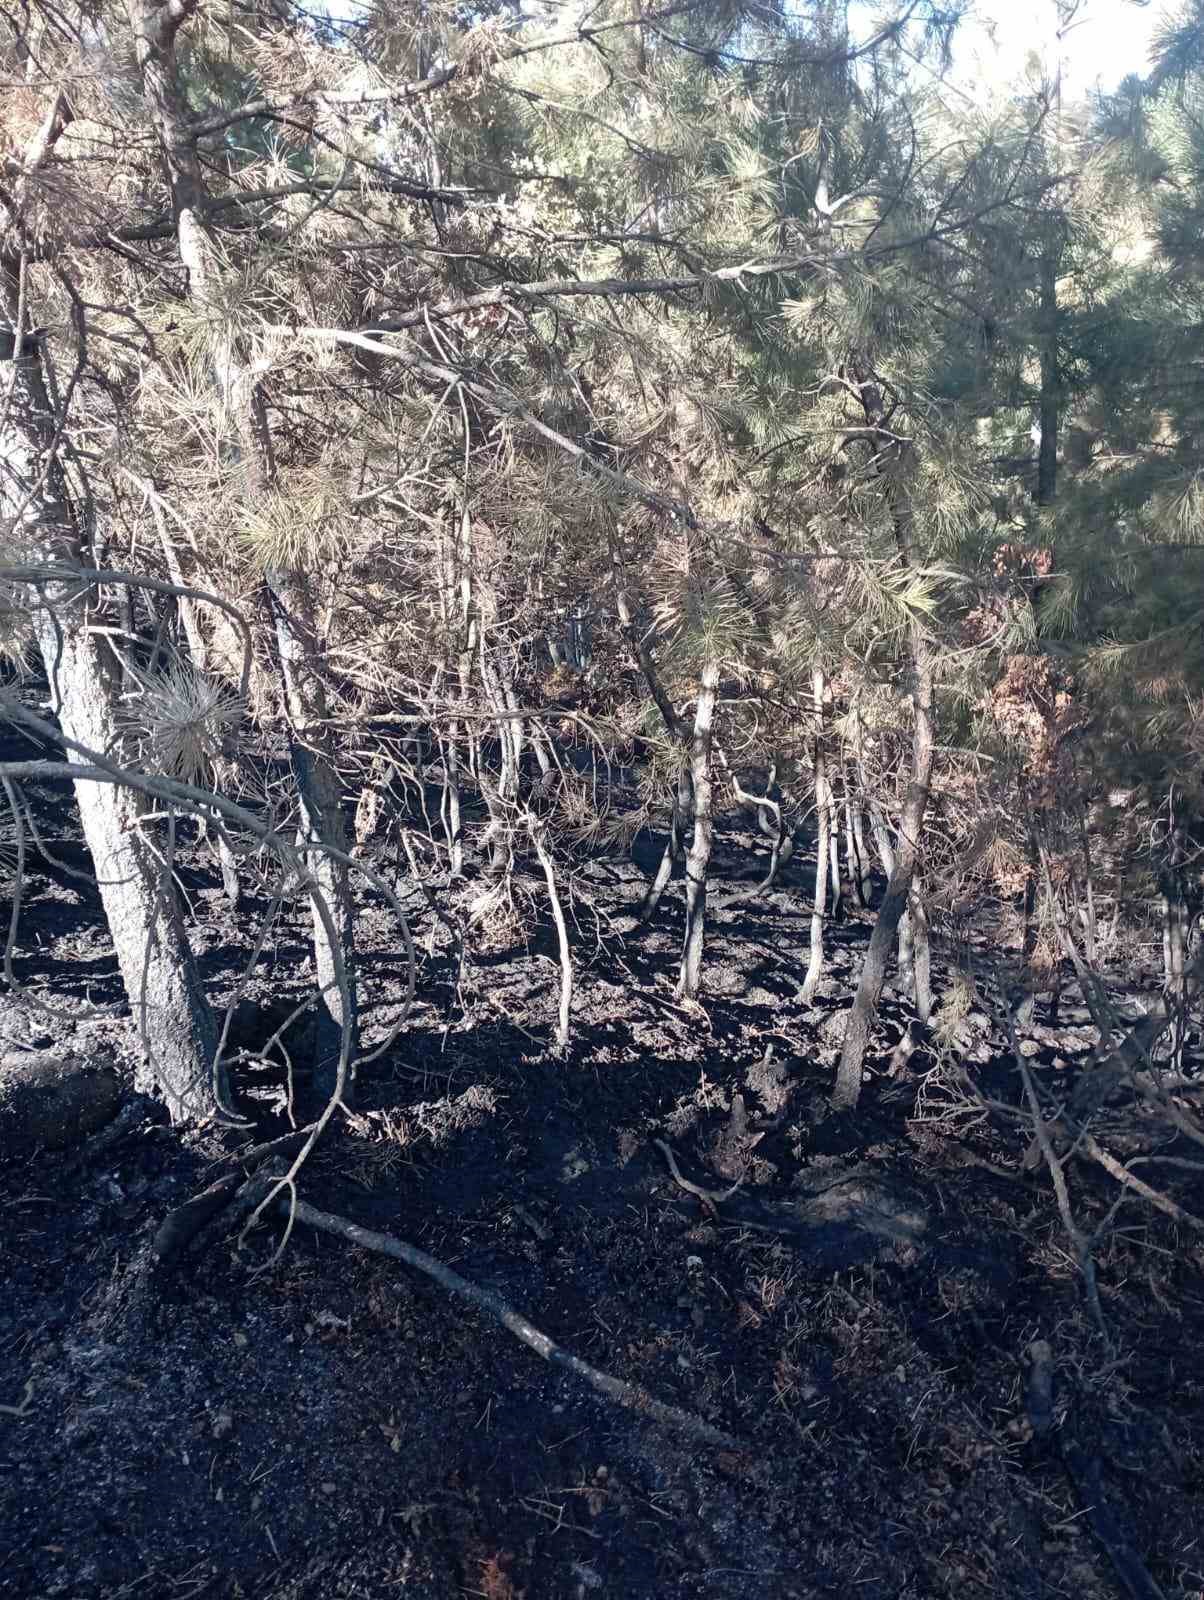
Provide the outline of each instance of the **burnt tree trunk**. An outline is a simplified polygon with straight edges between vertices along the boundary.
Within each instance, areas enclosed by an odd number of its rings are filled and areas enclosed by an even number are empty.
[[[188,274],[188,293],[200,308],[213,307],[215,332],[209,357],[218,414],[234,422],[225,444],[226,461],[242,471],[249,498],[268,492],[274,477],[271,439],[259,383],[225,316],[222,257],[204,219],[207,195],[176,58],[179,28],[196,10],[195,0],[165,5],[155,0],[128,0],[128,9],[149,116],[164,158],[180,259]],[[324,686],[319,668],[316,615],[305,573],[278,569],[265,575],[280,664],[304,841],[347,853],[348,842],[332,750]],[[354,1052],[355,986],[350,887],[347,867],[320,848],[307,851],[308,866],[329,909],[341,950],[332,950],[324,919],[314,910],[314,951],[320,997],[314,1066],[314,1088],[323,1095],[334,1093],[344,1027],[349,1028]],[[341,966],[346,984],[331,987]]]
[[[843,877],[841,869],[840,830],[840,816],[835,789],[829,772],[827,778],[829,821],[829,855],[831,879],[831,915],[834,921],[841,921],[843,913]]]
[[[1057,280],[1060,246],[1052,242],[1046,246],[1040,262],[1039,307],[1040,369],[1039,424],[1040,431],[1036,503],[1045,507],[1053,503],[1057,489],[1057,457],[1060,414],[1059,333],[1059,310],[1057,294]]]
[[[139,1087],[159,1090],[174,1121],[218,1115],[228,1095],[216,1060],[217,1030],[188,941],[171,875],[157,852],[140,798],[120,786],[79,780],[74,787],[82,825],[129,1004],[139,1029],[144,1058]],[[14,533],[35,560],[64,568],[91,565],[57,449],[62,421],[51,404],[45,377],[41,342],[21,330],[17,274],[13,262],[0,260],[0,383],[7,397],[0,434],[0,515],[15,522]],[[43,586],[33,613],[34,631],[48,678],[51,703],[65,736],[92,751],[110,755],[120,749],[120,670],[91,627],[100,621],[94,588],[76,586],[66,577]],[[81,751],[67,749],[72,765],[89,764]]]
[[[813,669],[812,679],[815,726],[812,750],[817,831],[815,883],[810,930],[809,960],[801,995],[804,1004],[812,1004],[824,965],[824,925],[830,869],[829,837],[831,814],[828,798],[824,728],[825,677],[822,668]]]
[[[913,718],[911,773],[899,825],[894,865],[866,954],[854,1002],[848,1015],[834,1092],[834,1105],[845,1110],[856,1106],[862,1089],[865,1057],[900,919],[907,910],[920,853],[931,784],[935,749],[933,710],[933,667],[929,642],[919,617],[913,614],[907,632]],[[905,569],[915,566],[914,519],[906,473],[912,445],[887,428],[884,396],[871,371],[866,370],[858,387],[867,423],[875,432],[876,472],[889,508],[897,553]]]
[[[312,911],[313,948],[318,991],[313,1074],[314,1092],[326,1100],[335,1092],[344,1031],[350,1028],[353,1053],[356,1045],[357,994],[353,961],[354,910],[347,867],[329,853],[330,848],[347,856],[351,845],[342,806],[341,785],[330,753],[325,688],[318,665],[318,647],[312,631],[314,611],[304,579],[297,573],[275,572],[268,575],[267,586],[284,689],[292,770],[300,804],[301,832],[307,866],[330,913],[337,946],[315,904]],[[350,1099],[350,1085],[344,1085],[344,1102]]]
[[[911,993],[917,1018],[923,1024],[927,1024],[932,1014],[931,959],[930,930],[927,908],[920,883],[916,880],[912,886],[909,898],[908,921],[911,929],[912,951]]]
[[[644,897],[638,912],[639,921],[644,922],[652,917],[672,876],[674,866],[683,854],[683,837],[693,804],[690,769],[684,762],[680,770],[670,820],[669,834],[655,876]]]
[[[696,999],[700,988],[704,940],[708,869],[712,845],[713,827],[711,760],[712,728],[719,681],[719,663],[712,659],[705,662],[701,673],[690,757],[690,775],[693,794],[693,825],[690,845],[686,859],[686,925],[677,994],[686,999]]]

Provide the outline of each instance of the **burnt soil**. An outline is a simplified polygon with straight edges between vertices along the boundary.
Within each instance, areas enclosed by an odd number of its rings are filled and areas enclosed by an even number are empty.
[[[749,895],[765,863],[762,847],[730,825],[718,840],[703,1012],[686,1012],[672,997],[683,902],[676,882],[650,928],[630,926],[646,878],[629,854],[579,864],[572,890],[577,987],[568,1056],[554,1054],[555,944],[533,919],[493,919],[460,977],[420,898],[407,892],[419,954],[418,1000],[396,1045],[360,1076],[357,1118],[337,1126],[301,1175],[308,1202],[408,1240],[500,1295],[573,1352],[736,1436],[738,1450],[699,1444],[604,1401],[428,1278],[298,1226],[276,1262],[276,1224],[152,1275],[139,1266],[164,1214],[211,1182],[223,1152],[281,1130],[278,1072],[244,1073],[238,1091],[256,1126],[242,1135],[172,1130],[155,1104],[130,1099],[120,1138],[7,1161],[0,1184],[0,1595],[78,1600],[338,1600],[483,1595],[492,1600],[620,1597],[1121,1595],[1124,1591],[1066,1459],[1086,1462],[1120,1548],[1139,1558],[1168,1597],[1204,1593],[1204,1303],[1200,1238],[1126,1202],[1097,1255],[1110,1350],[1093,1330],[1047,1178],[1014,1175],[1023,1139],[966,1111],[956,1092],[956,1061],[1006,1104],[1021,1092],[983,1013],[971,1007],[947,1053],[924,1050],[896,1077],[882,1070],[906,1019],[888,992],[873,1075],[855,1118],[827,1114],[834,1056],[870,918],[855,913],[831,928],[832,962],[813,1009],[799,1004],[808,926],[805,854],[773,891]],[[131,1065],[133,1041],[110,946],[65,795],[33,797],[60,866],[30,865],[15,976],[68,1015],[31,1018],[0,992],[0,1034]],[[215,999],[232,993],[266,901],[228,911],[207,854],[198,847],[182,863],[196,946]],[[366,895],[359,925],[369,1043],[395,1018],[405,967],[386,906]],[[247,989],[262,1028],[307,983],[307,908],[288,907]],[[1093,1037],[1067,1005],[1055,1030],[1039,1010],[1024,1045],[1043,1072],[1073,1072]],[[1035,1338],[1050,1340],[1057,1368],[1055,1431],[1036,1436],[1025,1411],[1026,1351]],[[1093,1224],[1116,1197],[1099,1173],[1075,1165],[1070,1182],[1084,1223]],[[675,1184],[654,1139],[665,1140],[696,1184],[737,1194],[712,1209]],[[539,878],[519,882],[541,909]]]

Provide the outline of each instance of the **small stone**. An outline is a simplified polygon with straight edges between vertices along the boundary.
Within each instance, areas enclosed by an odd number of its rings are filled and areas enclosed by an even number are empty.
[[[227,1410],[222,1410],[217,1413],[212,1422],[212,1434],[214,1438],[220,1440],[226,1438],[234,1431],[234,1420],[232,1414]]]
[[[248,1337],[242,1330],[235,1330],[233,1334],[233,1341],[236,1346],[241,1349],[247,1347],[249,1342]]]
[[[337,1491],[337,1486],[335,1482],[331,1481],[326,1481],[321,1484],[321,1491],[324,1495],[333,1496]]]

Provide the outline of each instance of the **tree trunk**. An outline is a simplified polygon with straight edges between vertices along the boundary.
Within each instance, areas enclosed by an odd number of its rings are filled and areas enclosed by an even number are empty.
[[[305,846],[322,845],[349,854],[350,844],[341,801],[341,785],[328,751],[327,710],[324,687],[316,666],[317,646],[310,630],[314,611],[303,579],[297,573],[269,573],[267,583],[281,668],[289,728],[291,763],[300,803],[302,841]],[[340,963],[325,923],[315,907],[312,914],[315,969],[318,991],[312,1085],[316,1094],[326,1100],[335,1092],[344,1026],[351,1029],[353,1054],[356,1048],[357,1010],[356,978],[353,960],[354,909],[347,867],[322,849],[306,848],[306,863],[328,908],[340,946],[345,989],[336,982]],[[344,1103],[350,1103],[350,1084],[343,1091]]]
[[[897,935],[897,963],[900,987],[906,992],[914,990],[914,963],[915,953],[910,910],[905,908],[899,919]],[[882,869],[889,883],[895,871],[896,855],[889,828],[881,808],[870,803],[871,828]]]
[[[825,770],[826,785],[828,792],[829,826],[829,849],[832,899],[831,914],[833,921],[841,921],[843,914],[843,884],[840,853],[840,820],[835,787],[829,775]]]
[[[864,830],[864,816],[859,799],[854,799],[852,806],[852,815],[853,829],[859,866],[859,899],[862,906],[867,908],[871,905],[873,891],[872,872],[869,852]]]
[[[815,885],[811,920],[809,961],[801,994],[803,1004],[810,1005],[813,1001],[824,963],[824,923],[830,867],[829,836],[831,817],[827,791],[826,754],[823,723],[824,716],[825,680],[823,669],[818,667],[813,670],[813,701],[815,724],[813,747],[813,763],[817,832]]]
[[[906,912],[919,855],[931,784],[935,747],[933,712],[933,670],[929,643],[919,617],[911,616],[908,633],[913,714],[912,769],[897,838],[894,868],[871,936],[854,1002],[848,1017],[834,1091],[834,1105],[845,1110],[856,1106],[861,1093],[865,1056],[900,918]],[[883,395],[871,372],[866,370],[859,390],[868,425],[881,432],[874,442],[879,464],[876,469],[890,510],[897,552],[905,568],[914,565],[912,508],[904,472],[910,447],[886,428]]]
[[[155,852],[140,799],[120,786],[81,781],[75,785],[77,802],[115,952],[146,1057],[138,1086],[160,1090],[173,1121],[216,1116],[228,1098],[220,1069],[215,1068],[217,1032],[187,938],[170,875]],[[18,330],[18,293],[15,275],[7,264],[0,266],[0,383],[9,397],[0,438],[0,515],[16,518],[16,532],[37,560],[63,565],[81,565],[84,551],[54,440],[60,420],[53,413],[43,375],[41,343]],[[117,698],[120,688],[112,655],[89,629],[97,617],[69,584],[48,584],[34,613],[34,629],[47,674],[51,701],[64,734],[95,752],[112,754],[121,747]],[[68,750],[68,759],[77,766],[87,761],[79,752]]]
[[[136,796],[116,785],[82,782],[75,785],[77,803],[113,945],[145,1059],[135,1081],[140,1090],[159,1089],[173,1121],[213,1117],[229,1105],[224,1073],[214,1070],[218,1034],[187,937],[175,888],[141,819],[146,808]],[[60,607],[54,621],[44,614],[37,622],[38,642],[51,684],[51,701],[64,734],[95,752],[112,752],[115,734],[115,701],[108,663],[85,632],[87,616],[79,614],[77,600],[72,608]],[[79,765],[85,758],[71,750],[67,758]]]
[[[912,937],[912,972],[911,991],[917,1018],[921,1024],[928,1024],[932,1009],[930,928],[922,887],[918,882],[913,882],[910,894],[908,919]]]
[[[719,680],[719,667],[715,660],[707,660],[701,674],[691,750],[690,772],[693,794],[693,830],[686,862],[686,927],[677,993],[684,999],[696,1000],[700,987],[703,952],[708,871],[713,831],[711,763],[712,724]]]
[[[209,359],[219,414],[232,420],[234,428],[226,442],[226,458],[242,466],[249,496],[265,493],[274,477],[270,432],[258,383],[231,329],[224,308],[222,256],[208,230],[204,215],[207,196],[175,53],[179,27],[195,11],[195,0],[164,5],[160,0],[127,0],[144,94],[165,160],[180,258],[187,272],[189,295],[200,308],[213,306],[215,333]],[[341,812],[339,783],[332,759],[324,687],[317,669],[316,618],[307,581],[299,571],[273,571],[266,576],[290,726],[290,741],[305,841],[334,846],[345,853],[348,842]],[[355,1029],[351,896],[347,868],[321,851],[310,851],[308,865],[328,906],[340,940],[348,993],[343,997],[331,985],[337,964],[322,920],[314,913],[315,962],[320,993],[313,1085],[321,1095],[333,1092],[341,1046],[335,1043],[344,1023]]]
[[[1051,505],[1056,497],[1060,391],[1058,350],[1059,334],[1059,311],[1057,295],[1057,278],[1061,246],[1050,241],[1042,255],[1040,265],[1039,310],[1040,369],[1039,424],[1040,431],[1037,488],[1037,503],[1041,506]]]
[[[900,918],[897,934],[897,966],[899,991],[904,995],[913,994],[915,982],[915,946],[910,908],[910,896]]]
[[[458,742],[460,731],[460,724],[454,720],[449,723],[446,737],[438,740],[443,759],[443,786],[440,808],[440,818],[448,845],[450,879],[459,878],[463,872],[463,843]]]
[[[867,889],[868,871],[863,861],[864,841],[859,808],[854,799],[848,766],[844,763],[842,770],[844,840],[846,869],[851,893],[858,906],[863,909],[868,905]]]
[[[693,803],[690,769],[684,762],[678,775],[678,784],[671,813],[669,835],[655,877],[644,897],[638,912],[638,920],[642,923],[650,919],[655,912],[672,875],[674,864],[681,857],[683,836]]]

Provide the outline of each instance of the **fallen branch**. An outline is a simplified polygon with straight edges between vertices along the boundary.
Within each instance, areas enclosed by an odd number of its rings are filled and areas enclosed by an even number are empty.
[[[1204,1233],[1204,1221],[1186,1211],[1168,1196],[1150,1186],[1128,1169],[1114,1156],[1099,1144],[1093,1136],[1086,1134],[1081,1141],[1081,1149],[1096,1161],[1118,1182],[1135,1193],[1178,1223],[1199,1233]]]
[[[672,1178],[679,1188],[699,1199],[705,1207],[712,1208],[732,1198],[743,1185],[744,1179],[740,1178],[727,1189],[722,1191],[712,1191],[694,1183],[682,1174],[673,1152],[666,1142],[654,1138],[653,1143],[664,1155],[669,1167]]]
[[[535,817],[528,815],[527,820],[528,833],[544,873],[553,917],[557,932],[561,972],[560,998],[556,1037],[558,1051],[563,1055],[568,1050],[571,1005],[573,994],[573,970],[567,926],[556,882],[554,862]]]
[[[1072,1245],[1083,1280],[1089,1308],[1105,1345],[1111,1346],[1100,1300],[1091,1241],[1077,1225],[1070,1199],[1064,1163],[1055,1150],[1049,1128],[1044,1119],[1042,1109],[1028,1064],[1020,1050],[1011,1014],[1006,1013],[1009,1041],[1033,1120],[1036,1141],[1049,1172],[1063,1226]]]
[[[159,1226],[152,1243],[153,1254],[161,1263],[170,1264],[178,1258],[207,1223],[227,1207],[244,1181],[242,1173],[235,1172],[224,1175],[199,1194],[192,1197],[167,1215]]]
[[[248,1147],[237,1148],[218,1159],[224,1164],[236,1162],[244,1166],[262,1161],[270,1157],[287,1156],[291,1158],[304,1144],[313,1130],[313,1123],[272,1140]]]
[[[159,1262],[169,1266],[176,1262],[217,1218],[222,1218],[221,1232],[229,1231],[269,1195],[272,1183],[284,1177],[287,1163],[312,1135],[312,1125],[274,1140],[235,1152],[222,1159],[258,1169],[250,1175],[241,1170],[225,1173],[205,1189],[168,1213],[159,1226],[152,1243],[152,1251]]]
[[[32,1407],[32,1400],[34,1389],[34,1383],[32,1379],[28,1379],[25,1384],[20,1401],[16,1405],[0,1404],[0,1415],[8,1416],[17,1419],[21,1419],[28,1415]]]
[[[1095,1536],[1107,1555],[1123,1589],[1132,1600],[1165,1600],[1163,1593],[1125,1533],[1104,1492],[1100,1462],[1097,1453],[1089,1453],[1069,1437],[1066,1424],[1059,1434],[1060,1454],[1066,1471],[1074,1485]]]
[[[608,1374],[562,1348],[492,1290],[475,1285],[420,1249],[393,1236],[362,1227],[345,1218],[318,1209],[301,1200],[290,1201],[282,1196],[273,1207],[280,1215],[341,1238],[365,1250],[388,1256],[417,1269],[457,1296],[488,1312],[504,1327],[544,1359],[568,1371],[605,1398],[666,1427],[719,1449],[743,1451],[741,1442],[690,1413],[660,1401],[642,1387]]]
[[[1109,1503],[1104,1488],[1098,1452],[1085,1449],[1075,1437],[1070,1413],[1057,1428],[1053,1400],[1054,1363],[1052,1347],[1042,1338],[1029,1345],[1030,1366],[1026,1394],[1026,1410],[1037,1437],[1051,1438],[1064,1470],[1076,1492],[1094,1534],[1109,1559],[1122,1587],[1131,1600],[1165,1600],[1162,1592],[1143,1562]]]

